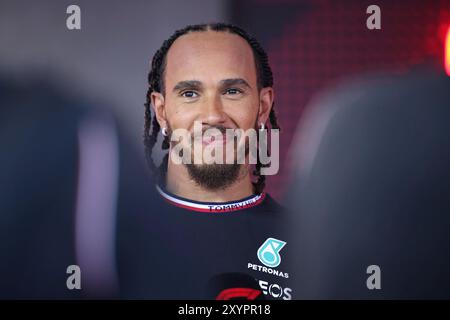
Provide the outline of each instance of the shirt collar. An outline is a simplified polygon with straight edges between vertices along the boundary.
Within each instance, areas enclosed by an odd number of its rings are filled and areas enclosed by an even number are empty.
[[[227,202],[201,202],[188,199],[177,196],[165,190],[160,186],[156,184],[156,188],[160,195],[168,202],[173,205],[189,210],[198,212],[219,213],[225,213],[237,211],[253,207],[259,205],[266,198],[266,193],[264,192],[260,194],[250,196],[239,200]]]

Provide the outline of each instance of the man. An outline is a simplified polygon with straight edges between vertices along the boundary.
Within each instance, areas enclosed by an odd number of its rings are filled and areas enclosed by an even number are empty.
[[[234,202],[250,197],[265,197],[261,204],[275,210],[280,208],[270,196],[264,194],[265,176],[261,174],[262,163],[258,161],[254,173],[258,179],[252,183],[248,160],[245,164],[204,164],[175,164],[169,155],[175,144],[170,138],[172,132],[181,128],[193,132],[196,121],[204,130],[215,128],[221,132],[212,143],[232,143],[225,138],[225,129],[241,129],[245,131],[249,129],[264,130],[265,124],[269,118],[273,129],[279,129],[273,107],[274,94],[272,75],[266,54],[259,44],[243,30],[231,25],[220,24],[190,26],[178,31],[166,41],[154,56],[149,78],[149,86],[146,105],[145,144],[150,167],[157,174],[157,170],[152,159],[152,150],[160,130],[164,136],[163,149],[171,148],[160,169],[162,196],[166,191],[178,197],[200,202],[213,203]],[[208,137],[203,136],[202,145],[209,144]],[[151,107],[153,107],[153,119],[151,119]]]
[[[145,213],[139,232],[135,230],[130,241],[142,242],[151,237],[148,251],[153,251],[153,259],[145,260],[140,252],[130,252],[129,259],[140,259],[148,264],[126,272],[135,280],[128,280],[123,288],[127,296],[137,297],[230,299],[237,298],[257,299],[266,298],[291,299],[292,291],[289,287],[289,273],[284,259],[289,256],[289,245],[283,235],[281,207],[264,191],[265,177],[262,173],[267,165],[262,163],[259,151],[253,174],[257,177],[254,182],[250,171],[251,165],[250,138],[243,136],[231,139],[226,130],[235,130],[264,132],[268,121],[273,129],[278,129],[273,103],[274,99],[273,80],[266,53],[254,38],[235,25],[217,24],[188,26],[175,32],[162,46],[153,58],[146,103],[144,141],[150,169],[159,177],[158,189],[162,202],[168,202],[165,210]],[[209,164],[200,151],[200,162],[191,162],[199,153],[195,147],[225,147],[234,142],[238,144],[225,152],[233,163],[217,161]],[[162,149],[169,151],[158,168],[154,163],[151,154],[160,131],[163,137]],[[150,291],[143,287],[140,274],[144,270],[159,275]],[[179,130],[195,134],[180,141],[171,137]],[[181,143],[183,162],[176,163],[173,152]],[[245,162],[238,163],[238,153],[245,150]],[[197,125],[201,125],[201,139],[196,139],[195,132]],[[224,160],[225,154],[215,159]]]

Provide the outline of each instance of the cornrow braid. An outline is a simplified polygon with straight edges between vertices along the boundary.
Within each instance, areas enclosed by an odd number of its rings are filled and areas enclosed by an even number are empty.
[[[159,179],[164,179],[167,172],[168,158],[168,152],[164,157],[160,166],[156,166],[152,157],[153,150],[156,143],[160,127],[155,114],[152,115],[151,104],[151,92],[165,93],[164,75],[165,71],[167,53],[175,40],[184,35],[193,32],[204,32],[210,30],[220,32],[227,32],[238,35],[245,39],[252,49],[256,66],[258,90],[262,88],[273,86],[273,74],[269,64],[267,54],[257,40],[242,29],[232,24],[220,23],[213,23],[207,24],[190,25],[182,29],[178,30],[166,40],[162,44],[153,57],[151,65],[151,69],[148,75],[148,88],[146,96],[145,109],[145,118],[144,133],[143,137],[146,157],[150,170]],[[253,183],[255,194],[263,192],[265,185],[265,176],[261,174],[261,168],[265,166],[260,161],[258,151],[257,160],[253,173],[256,179]],[[280,129],[273,104],[269,116],[269,120],[271,128],[276,129]],[[169,150],[169,137],[165,136],[162,143],[162,150]]]

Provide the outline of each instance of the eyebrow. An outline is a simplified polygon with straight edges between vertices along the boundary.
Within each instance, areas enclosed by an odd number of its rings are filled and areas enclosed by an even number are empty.
[[[246,80],[245,80],[241,78],[233,78],[229,79],[225,79],[220,81],[221,86],[226,87],[226,86],[241,85],[251,89],[251,87]]]
[[[181,81],[177,83],[173,89],[173,92],[182,91],[182,90],[191,89],[195,89],[200,90],[203,86],[202,82],[197,80],[184,80],[186,81]],[[251,87],[246,80],[245,80],[241,78],[232,78],[228,79],[225,79],[220,81],[219,83],[221,87],[233,86],[234,85],[239,85],[247,87],[251,90]]]
[[[196,80],[184,80],[186,81],[181,81],[177,83],[173,89],[173,92],[175,92],[187,89],[198,89],[202,87],[202,83],[200,81]]]

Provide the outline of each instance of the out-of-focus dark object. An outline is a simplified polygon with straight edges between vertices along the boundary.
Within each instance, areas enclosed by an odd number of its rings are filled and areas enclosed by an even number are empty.
[[[147,175],[143,157],[133,149],[119,129],[113,116],[103,109],[84,99],[64,91],[47,81],[25,80],[18,81],[4,78],[0,81],[0,298],[105,298],[128,297],[120,288],[127,285],[129,277],[128,269],[133,270],[134,261],[127,261],[125,257],[128,250],[146,250],[146,242],[136,243],[129,240],[135,230],[124,227],[138,225],[133,216],[156,216],[159,207],[155,205],[157,195],[151,178]],[[67,288],[67,280],[73,272],[67,273],[67,268],[72,265],[81,267],[81,290]],[[141,290],[151,293],[154,282],[142,278]],[[140,265],[147,264],[144,258]]]
[[[33,81],[20,84],[3,78],[0,84],[1,112],[0,123],[0,260],[0,298],[39,298],[83,297],[82,290],[69,291],[65,285],[67,277],[66,270],[69,265],[76,264],[73,226],[75,199],[77,184],[77,126],[85,109],[75,107],[76,103],[64,98],[49,85]]]
[[[289,196],[289,207],[294,218],[292,233],[297,254],[295,267],[296,285],[296,298],[303,299],[317,298],[322,299],[450,298],[450,79],[444,75],[425,72],[417,72],[405,76],[368,78],[342,86],[313,103],[300,126],[295,149],[294,177]],[[371,274],[366,271],[370,265],[380,266],[381,289],[369,290],[366,283]]]

